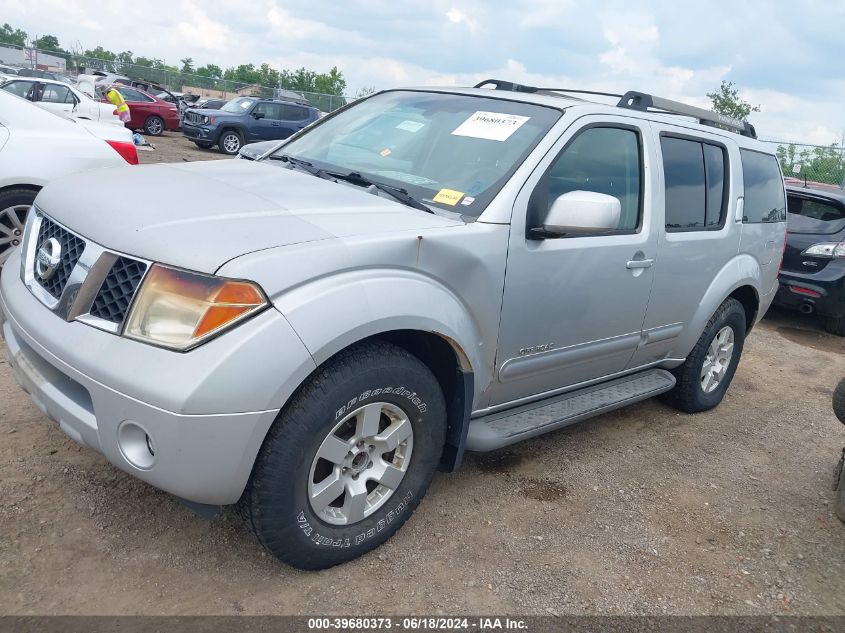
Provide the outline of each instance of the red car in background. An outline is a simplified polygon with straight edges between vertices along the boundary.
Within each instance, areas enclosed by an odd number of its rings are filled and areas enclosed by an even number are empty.
[[[154,96],[139,89],[114,83],[113,88],[120,92],[129,107],[131,119],[126,123],[126,127],[132,130],[142,130],[147,134],[153,136],[161,135],[165,130],[178,130],[180,126],[180,120],[177,106]],[[103,96],[102,101],[108,101]]]

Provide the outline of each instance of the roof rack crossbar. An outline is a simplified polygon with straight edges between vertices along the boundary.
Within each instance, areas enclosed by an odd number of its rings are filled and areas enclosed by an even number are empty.
[[[618,107],[642,111],[661,110],[667,113],[687,116],[697,119],[701,124],[719,127],[730,130],[751,138],[757,138],[753,125],[745,121],[709,110],[637,91],[628,91],[621,98],[617,105]]]

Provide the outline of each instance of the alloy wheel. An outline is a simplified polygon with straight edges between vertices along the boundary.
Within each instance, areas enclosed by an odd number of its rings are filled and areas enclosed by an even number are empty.
[[[240,146],[240,141],[237,135],[231,133],[224,136],[223,141],[224,149],[229,153],[234,154],[239,150]]]
[[[19,245],[23,234],[26,217],[31,205],[27,204],[23,205],[14,205],[0,210],[0,266],[2,266],[8,258],[11,253],[13,248]]]
[[[311,508],[320,519],[330,524],[341,525],[354,524],[372,514],[390,498],[404,478],[409,466],[413,445],[413,429],[410,419],[398,406],[384,402],[376,402],[358,408],[338,422],[319,447],[312,463],[308,481],[308,497]]]
[[[724,326],[716,335],[711,342],[704,360],[700,376],[702,390],[706,393],[710,393],[717,389],[724,378],[731,363],[734,346],[734,330],[729,326]]]

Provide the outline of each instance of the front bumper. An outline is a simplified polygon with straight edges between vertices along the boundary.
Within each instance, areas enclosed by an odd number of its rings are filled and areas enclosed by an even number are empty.
[[[67,322],[43,306],[20,281],[18,251],[5,263],[0,280],[0,328],[6,341],[6,354],[16,378],[40,409],[74,440],[103,454],[115,466],[159,488],[193,502],[218,505],[233,503],[240,497],[263,439],[285,401],[316,365],[282,314],[272,308],[220,337],[188,353],[177,353],[128,340],[77,322]],[[153,454],[146,451],[145,433],[150,439]]]
[[[810,274],[788,271],[782,271],[779,277],[779,288],[774,301],[775,305],[791,309],[799,309],[803,305],[810,305],[813,311],[822,317],[837,318],[845,317],[845,266],[837,262],[830,262],[823,270]]]
[[[203,125],[198,125],[184,120],[181,127],[183,136],[193,141],[199,141],[203,142],[216,143],[219,134],[217,128],[213,128]]]

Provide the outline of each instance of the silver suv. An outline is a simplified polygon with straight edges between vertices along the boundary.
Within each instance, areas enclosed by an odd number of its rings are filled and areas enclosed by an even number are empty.
[[[604,105],[556,91],[493,81],[472,89],[414,89],[383,91],[338,111],[252,160],[166,164],[116,169],[52,182],[39,193],[20,248],[6,262],[0,287],[0,320],[13,372],[37,405],[73,439],[103,454],[112,464],[205,510],[233,503],[264,547],[291,565],[315,570],[353,559],[383,543],[408,519],[425,493],[436,469],[456,470],[465,451],[490,451],[658,394],[685,413],[707,410],[720,403],[736,370],[747,334],[772,302],[785,235],[785,193],[778,162],[748,124],[650,95],[627,92],[616,105]],[[93,188],[100,198],[121,197],[122,211],[109,217],[89,197]],[[122,193],[149,190],[172,205],[153,205]]]

